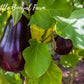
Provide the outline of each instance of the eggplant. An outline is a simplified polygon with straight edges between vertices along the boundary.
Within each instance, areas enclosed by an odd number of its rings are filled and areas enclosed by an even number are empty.
[[[60,55],[65,55],[69,53],[72,49],[73,45],[72,41],[69,39],[65,39],[59,36],[58,35],[55,39],[56,43],[56,48],[55,52]]]
[[[33,15],[35,11],[35,5],[37,4],[38,0],[30,0],[30,5],[31,3],[30,8],[30,15]]]
[[[21,18],[15,26],[13,26],[13,20],[11,15],[7,21],[4,31],[3,35],[0,41],[0,64],[1,68],[5,70],[6,71],[18,72],[24,69],[25,60],[24,59],[22,55],[23,50],[28,46],[29,46],[29,43],[28,42],[31,37],[30,30],[30,26],[27,26],[27,25],[29,21],[23,14]]]

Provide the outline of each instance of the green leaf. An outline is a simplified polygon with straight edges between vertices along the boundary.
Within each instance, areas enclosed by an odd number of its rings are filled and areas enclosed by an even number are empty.
[[[13,22],[13,26],[17,24],[17,23],[20,19],[22,15],[22,10],[20,8],[19,10],[17,9],[12,11]]]
[[[25,83],[28,84],[39,84],[38,81],[38,79],[33,80],[35,79],[30,79],[26,78]]]
[[[74,54],[67,54],[69,55],[65,55],[61,57],[61,64],[62,66],[67,68],[71,67],[76,66],[76,65],[78,62],[78,56]]]
[[[79,56],[83,56],[84,58],[84,50],[80,50],[78,53]]]
[[[7,21],[7,12],[6,11],[2,13],[1,12],[0,19],[0,29],[1,29],[6,25],[3,23]]]
[[[51,63],[50,67],[49,67],[47,72],[40,78],[40,83],[38,84],[62,84],[62,72],[58,67],[58,66],[53,63]]]
[[[5,84],[3,83],[8,84],[10,84],[8,82],[2,74],[0,72],[0,81],[1,83],[0,84]]]
[[[23,54],[25,61],[25,71],[30,78],[38,78],[46,72],[48,68],[51,61],[51,56],[48,51],[47,46],[45,43],[38,43],[34,40],[31,40],[30,42],[31,46],[26,48],[23,52]]]
[[[26,84],[62,84],[62,72],[58,67],[57,65],[51,62],[51,63],[46,73],[43,75],[38,79],[30,79],[26,78]]]
[[[0,5],[4,4],[7,5],[8,3],[8,6],[12,6],[12,0],[0,0]],[[4,7],[5,7],[5,6],[4,5]]]
[[[77,48],[79,48],[84,49],[84,22],[83,24],[84,20],[84,9],[79,9],[81,10],[77,10],[73,12],[70,18],[56,17],[55,18],[58,22],[56,26],[57,30],[57,34],[58,34],[63,37],[66,38],[68,38],[72,40],[73,41],[73,45]]]
[[[36,24],[39,28],[47,29],[52,27],[56,22],[54,19],[55,16],[60,16],[69,17],[72,11],[72,8],[70,4],[65,0],[49,0],[47,1],[43,0],[39,0],[37,5],[36,8],[35,14],[32,16],[30,21],[29,24],[30,25]]]
[[[52,16],[58,16],[69,17],[72,11],[72,7],[69,2],[66,1],[68,0],[47,0],[49,1],[41,0],[42,1],[39,0],[37,5],[37,9],[39,7],[40,8],[41,7],[45,7],[46,10],[49,10]],[[68,11],[68,12],[67,13],[67,11]]]
[[[32,16],[30,21],[29,24],[30,25],[34,25],[35,24],[40,28],[46,29],[50,28],[55,24],[55,20],[51,17],[49,11],[47,10],[42,10],[40,11],[36,11],[34,15]]]
[[[28,20],[30,18],[27,12],[25,11],[23,11],[23,15],[27,17]]]
[[[19,74],[15,74],[12,72],[5,72],[4,76],[8,83],[11,84],[18,84],[16,83],[21,84],[22,84],[22,82],[20,78],[20,75]]]
[[[22,5],[21,0],[13,0],[13,4],[17,4],[15,5],[20,6]]]
[[[25,74],[25,70],[21,71],[21,73],[24,77],[28,77],[26,73]]]
[[[7,12],[6,11],[2,13],[1,12],[0,19],[0,38],[2,35],[3,31],[2,31],[5,26],[6,22],[8,18]]]
[[[5,72],[2,70],[0,70],[0,79],[1,83],[0,84],[18,84],[16,83],[21,84],[22,84],[22,80],[20,79],[20,75],[18,73],[16,74],[12,72]]]

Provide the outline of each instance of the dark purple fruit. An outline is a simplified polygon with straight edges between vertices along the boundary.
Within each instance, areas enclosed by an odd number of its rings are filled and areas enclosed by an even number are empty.
[[[56,51],[55,49],[56,53],[57,53],[61,55],[63,55],[67,54],[72,50],[73,44],[71,40],[69,39],[65,39],[59,36],[58,35],[55,39],[56,43]]]
[[[29,21],[23,14],[22,16],[18,23],[14,26],[13,25],[13,20],[11,15],[7,22],[5,28],[4,33],[1,39],[0,44],[0,65],[4,70],[9,71],[17,72],[23,70],[24,68],[25,60],[23,58],[22,53],[24,49],[28,46],[29,46],[28,41],[31,36],[30,35],[30,29],[29,25],[27,28],[27,25]]]

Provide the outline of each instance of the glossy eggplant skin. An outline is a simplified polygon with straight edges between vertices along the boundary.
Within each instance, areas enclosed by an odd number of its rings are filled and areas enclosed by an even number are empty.
[[[56,43],[56,48],[55,52],[60,55],[65,55],[69,53],[72,49],[73,45],[72,41],[69,39],[65,39],[59,36],[58,35],[55,39]]]
[[[30,8],[30,15],[33,15],[35,11],[35,5],[37,4],[38,0],[30,0],[30,5],[31,3]]]
[[[25,61],[22,55],[23,50],[28,46],[29,46],[28,40],[31,38],[30,31],[30,27],[28,26],[27,28],[27,25],[29,21],[23,14],[22,16],[18,23],[14,26],[13,25],[13,20],[11,15],[7,22],[5,28],[4,33],[1,39],[0,44],[0,65],[4,70],[8,71],[17,72],[23,70],[24,68]]]

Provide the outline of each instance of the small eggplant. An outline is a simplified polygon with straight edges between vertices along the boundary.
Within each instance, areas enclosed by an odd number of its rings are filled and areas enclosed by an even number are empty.
[[[0,65],[4,70],[8,71],[17,72],[23,70],[24,68],[25,61],[22,55],[23,50],[28,46],[29,46],[28,40],[31,38],[30,31],[30,26],[27,26],[27,25],[29,21],[23,14],[21,18],[15,26],[13,26],[13,20],[11,15],[7,22],[5,27],[3,35],[0,42]]]
[[[69,53],[72,49],[73,45],[72,41],[69,39],[65,39],[59,36],[58,35],[55,39],[56,43],[56,48],[55,52],[60,55],[64,55]]]

